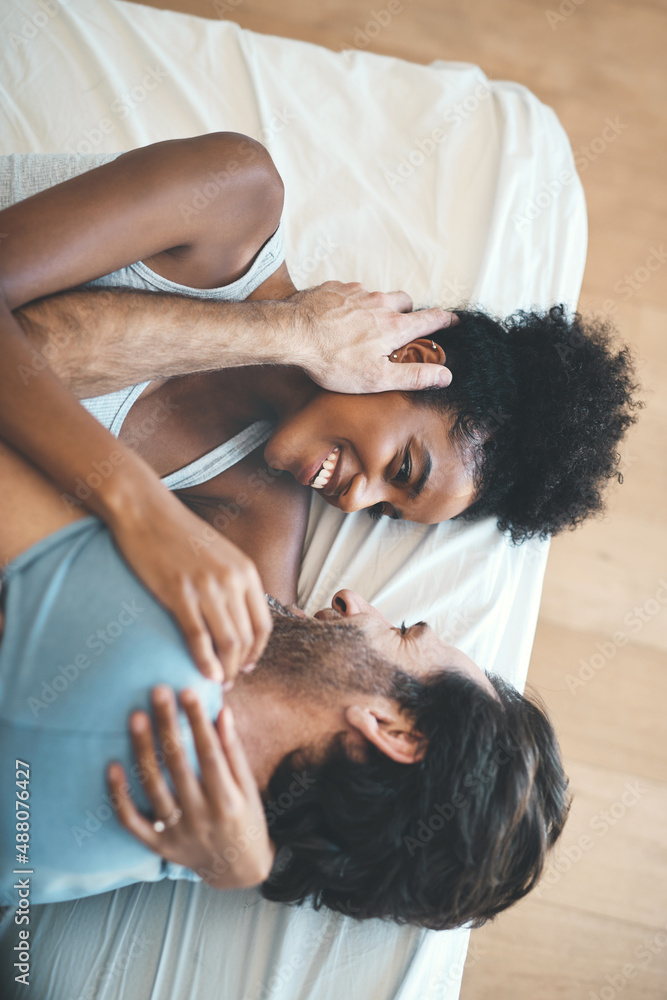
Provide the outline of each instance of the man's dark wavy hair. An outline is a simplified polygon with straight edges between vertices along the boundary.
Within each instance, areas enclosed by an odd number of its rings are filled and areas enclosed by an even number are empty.
[[[570,316],[561,304],[543,313],[522,311],[502,321],[476,310],[456,310],[460,323],[437,332],[432,339],[443,347],[454,379],[447,389],[431,389],[409,394],[411,399],[455,415],[454,438],[461,447],[472,445],[476,468],[476,494],[472,505],[459,516],[467,521],[495,515],[500,529],[509,532],[516,543],[534,535],[545,537],[578,526],[587,516],[604,510],[603,491],[608,479],[622,481],[617,448],[628,427],[636,421],[633,411],[643,404],[637,401],[632,358],[627,348],[614,346],[614,329],[606,321]]]
[[[406,677],[400,701],[429,745],[421,763],[398,764],[369,744],[365,761],[350,759],[341,742],[335,743],[327,759],[318,766],[304,766],[297,753],[286,758],[272,777],[265,806],[271,837],[280,849],[276,866],[261,892],[269,900],[302,903],[309,899],[316,908],[325,907],[361,919],[376,917],[434,929],[454,928],[471,922],[477,927],[524,896],[538,882],[548,852],[562,831],[569,807],[567,785],[555,733],[543,710],[497,677],[491,677],[499,701],[468,677],[448,670],[423,683]]]

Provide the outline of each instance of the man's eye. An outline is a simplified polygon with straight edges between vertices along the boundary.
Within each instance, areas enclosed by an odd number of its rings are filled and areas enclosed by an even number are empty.
[[[411,461],[410,454],[407,453],[402,465],[395,477],[395,481],[402,482],[408,482],[411,474]]]

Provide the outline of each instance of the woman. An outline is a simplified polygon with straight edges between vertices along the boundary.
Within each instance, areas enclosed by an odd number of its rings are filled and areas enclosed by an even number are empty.
[[[149,464],[184,501],[255,559],[265,586],[289,602],[294,595],[311,485],[344,511],[359,510],[431,523],[455,517],[495,516],[515,540],[574,526],[602,506],[601,483],[618,474],[616,444],[633,419],[632,372],[627,351],[614,352],[606,328],[568,319],[560,307],[543,314],[524,314],[500,324],[482,313],[459,311],[459,322],[392,352],[394,363],[449,364],[455,376],[449,389],[351,396],[324,391],[298,369],[249,368],[208,372],[139,385],[106,401],[86,401],[86,405],[135,449],[125,449],[113,475],[90,492],[85,502],[109,523],[125,556],[144,581],[178,617],[199,663],[210,666],[214,659],[205,623],[217,647],[235,666],[258,655],[251,639],[264,629],[256,580],[230,594],[217,583],[201,583],[193,601],[191,579],[176,578],[175,598],[165,598],[163,576],[172,577],[174,558],[198,571],[221,546],[220,536],[164,512],[165,501],[145,467]],[[51,231],[65,225],[57,261],[47,261],[31,246],[48,279],[21,278],[21,265],[14,265],[14,305],[39,287],[46,291],[120,267],[92,285],[129,285],[206,296],[285,300],[296,293],[281,257],[279,219],[283,198],[275,170],[262,159],[258,177],[256,143],[236,137],[241,149],[250,148],[245,164],[232,170],[227,149],[220,191],[233,175],[247,197],[237,197],[221,255],[204,233],[193,250],[180,244],[178,218],[164,218],[163,164],[156,167],[153,188],[123,203],[124,192],[134,183],[137,151],[4,212],[6,229],[19,224],[33,233],[46,217]],[[70,450],[65,471],[54,461],[44,428],[19,429],[15,415],[6,406],[2,414],[6,436],[63,485],[85,478],[90,469]],[[81,428],[77,455],[103,446],[103,439],[54,393],[50,418]],[[171,415],[167,433],[141,433],[157,406]],[[183,219],[195,211],[187,200],[177,204]],[[89,228],[71,220],[79,203]],[[29,273],[28,239],[18,247]],[[26,329],[39,320],[39,311],[23,319]],[[271,470],[288,470],[293,477],[272,477]],[[111,218],[120,201],[122,226]],[[186,167],[171,161],[170,177]],[[174,557],[164,555],[166,539]]]

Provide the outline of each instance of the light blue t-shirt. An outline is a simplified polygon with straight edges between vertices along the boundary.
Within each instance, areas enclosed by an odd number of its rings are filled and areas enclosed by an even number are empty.
[[[198,877],[180,866],[166,862],[135,839],[118,822],[106,783],[105,767],[115,759],[124,765],[136,804],[150,814],[138,777],[127,728],[130,711],[150,708],[149,695],[155,685],[166,682],[178,692],[188,686],[197,690],[211,720],[216,718],[222,705],[222,686],[207,680],[194,665],[175,622],[132,573],[115,547],[107,527],[90,516],[51,535],[20,555],[3,573],[5,628],[0,645],[0,759],[3,769],[0,798],[0,905],[18,904],[17,880],[29,878],[31,904],[60,901],[107,891],[137,881]],[[197,762],[187,721],[182,713],[181,725],[192,766]],[[29,805],[29,831],[15,824],[24,822],[26,800]]]

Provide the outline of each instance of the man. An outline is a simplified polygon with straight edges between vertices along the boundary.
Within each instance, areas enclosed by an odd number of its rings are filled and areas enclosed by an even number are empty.
[[[240,675],[221,714],[222,687],[200,676],[170,615],[150,595],[120,557],[103,523],[62,506],[57,488],[18,454],[0,445],[0,557],[5,563],[5,625],[0,651],[0,746],[3,761],[16,761],[16,786],[8,785],[0,819],[3,903],[15,903],[16,869],[28,872],[21,883],[39,903],[101,892],[134,881],[189,877],[184,865],[218,888],[261,883],[268,899],[315,902],[362,917],[381,916],[437,929],[486,920],[532,888],[567,816],[566,785],[552,728],[540,710],[435,637],[424,623],[395,629],[357,596],[344,590],[314,621],[277,607],[271,642],[254,673]],[[161,746],[171,785],[157,768],[146,716],[150,690],[157,685],[155,704]],[[174,702],[166,685],[180,690],[195,741],[179,739]],[[130,717],[137,768],[126,732]],[[131,804],[137,798],[149,821]],[[202,776],[191,770],[198,756]],[[136,837],[120,829],[118,817]],[[103,772],[109,763],[109,790]]]

